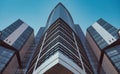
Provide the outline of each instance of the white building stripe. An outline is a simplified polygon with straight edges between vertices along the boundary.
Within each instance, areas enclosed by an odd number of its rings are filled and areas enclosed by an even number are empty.
[[[117,40],[108,32],[100,25],[96,22],[91,26],[101,35],[101,36],[109,45],[114,42]]]
[[[79,51],[79,46],[78,48],[77,42],[75,36],[76,35],[72,32],[75,43],[77,51],[79,55],[81,62],[84,73],[86,74],[85,71],[84,65],[82,59],[82,57]]]
[[[28,25],[24,23],[20,26],[20,27],[16,29],[16,30],[5,39],[4,42],[10,45],[12,45],[18,38],[28,27]]]
[[[37,62],[36,60],[35,66],[33,72],[35,71],[40,57],[41,51],[42,53],[44,43],[47,35],[47,32],[46,32],[41,46],[40,49],[39,53],[37,57]]]
[[[57,52],[44,62],[32,73],[35,74],[43,74],[48,70],[57,64],[60,64],[65,67],[69,70],[75,74],[86,74],[83,69],[79,67],[79,66],[66,56],[61,53],[62,52],[57,51]]]

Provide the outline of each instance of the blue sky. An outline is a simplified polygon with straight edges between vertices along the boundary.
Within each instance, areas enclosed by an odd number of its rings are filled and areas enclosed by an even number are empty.
[[[68,9],[70,13],[73,18],[75,24],[79,24],[84,32],[85,33],[87,28],[91,25],[97,20],[100,18],[102,18],[106,20],[107,22],[111,23],[111,24],[119,29],[120,27],[120,0],[0,0],[0,30],[2,30],[18,19],[20,19],[27,23],[29,25],[33,28],[34,28],[35,34],[36,34],[40,27],[45,26],[49,15],[53,8],[60,2]]]

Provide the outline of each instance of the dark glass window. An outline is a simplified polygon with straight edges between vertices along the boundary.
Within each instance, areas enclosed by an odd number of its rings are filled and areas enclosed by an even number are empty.
[[[7,49],[5,48],[0,46],[0,71],[3,69],[10,59],[13,55],[14,53],[15,52],[9,49]]]
[[[106,52],[108,56],[118,69],[120,70],[120,45],[116,46],[106,50]]]

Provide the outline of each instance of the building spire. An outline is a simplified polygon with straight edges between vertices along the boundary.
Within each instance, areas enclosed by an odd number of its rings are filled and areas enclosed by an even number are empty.
[[[46,26],[47,28],[51,25],[58,19],[60,18],[61,19],[65,22],[72,28],[74,28],[74,23],[72,18],[69,12],[61,2],[60,1],[52,11],[50,14],[48,19],[47,22]]]

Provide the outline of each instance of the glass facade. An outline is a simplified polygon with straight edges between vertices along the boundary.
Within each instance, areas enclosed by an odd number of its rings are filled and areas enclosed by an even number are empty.
[[[24,22],[19,19],[12,24],[6,28],[2,31],[2,35],[1,35],[0,39],[3,40],[6,38],[19,27],[19,26]]]
[[[57,53],[60,53],[60,58],[58,54],[57,56],[57,60],[60,59],[69,65],[65,68],[67,68],[71,66],[76,66],[70,68],[75,68],[70,71],[77,69],[75,67],[79,68],[81,72],[80,72],[77,70],[79,73],[87,74],[97,74],[97,72],[99,73],[100,68],[105,64],[103,61],[107,62],[110,61],[110,62],[120,74],[120,45],[116,45],[113,47],[112,47],[105,49],[104,48],[112,44],[112,43],[107,42],[107,39],[103,38],[106,36],[101,36],[105,33],[101,34],[96,26],[90,26],[87,30],[91,37],[97,46],[95,50],[99,49],[99,51],[90,51],[91,49],[86,39],[82,30],[79,25],[75,25],[71,16],[67,9],[60,3],[52,10],[52,11],[47,21],[46,27],[41,27],[37,34],[35,38],[35,43],[34,41],[34,37],[32,38],[33,33],[33,29],[29,26],[25,26],[26,24],[22,21],[19,19],[9,26],[2,31],[0,31],[0,42],[1,40],[0,47],[0,74],[2,73],[2,72],[7,66],[13,57],[14,53],[15,55],[15,60],[17,60],[18,65],[16,69],[18,69],[16,72],[16,73],[21,74],[25,73],[26,74],[31,74],[35,71],[48,60]],[[109,35],[117,40],[119,39],[118,33],[118,29],[114,27],[103,19],[100,19],[96,22],[100,29],[101,26],[103,30],[104,31],[108,32],[105,34],[111,34]],[[8,44],[3,40],[8,41],[8,39],[5,39],[10,35],[15,33],[18,32],[22,33],[20,35],[20,37],[17,33],[16,35],[15,34],[16,38],[15,41],[12,42],[14,43],[8,42],[12,44],[11,45]],[[94,57],[93,52],[96,53],[96,52],[99,53],[100,59],[96,59],[96,57]],[[61,58],[62,57],[66,58],[71,62],[72,60],[72,64]],[[103,71],[101,74],[104,74],[104,72],[103,69],[100,70]],[[24,27],[23,31],[19,31]],[[107,60],[106,57],[103,57],[107,55]],[[21,67],[23,68],[18,68],[18,66]],[[19,27],[22,25],[22,26],[20,29]],[[17,34],[18,35],[18,37],[16,36]],[[60,62],[59,65],[61,64],[62,65]],[[92,64],[92,68],[91,66]],[[93,72],[94,69],[94,73]]]
[[[44,42],[43,48],[41,54],[40,53],[41,59],[39,61],[39,65],[38,66],[42,64],[45,60],[52,56],[55,52],[59,51],[73,60],[73,59],[78,58],[78,52],[74,49],[76,49],[75,46],[74,42],[73,41],[72,34],[71,30],[72,32],[71,28],[70,31],[67,27],[66,29],[67,26],[61,24],[57,24],[55,25],[50,27],[47,31],[48,35],[46,37],[45,44]],[[78,63],[80,61],[79,59]],[[69,51],[69,55],[68,53]],[[76,62],[77,64],[77,61]]]
[[[93,70],[94,74],[97,74],[97,66],[98,62],[96,57],[93,56],[95,56],[92,51],[87,40],[86,39],[86,38],[83,32],[82,31],[81,27],[77,24],[75,24],[75,28],[78,36],[81,42],[86,53],[86,55],[87,55]],[[83,54],[84,54],[84,53],[83,52]]]
[[[101,18],[102,19],[100,19],[96,22],[98,23],[107,31],[114,37],[117,39],[119,38],[118,33],[118,29],[114,27],[110,24]]]
[[[91,26],[87,29],[87,30],[93,39],[96,43],[100,49],[104,49],[105,47],[109,45],[99,33]],[[118,29],[114,27],[110,24],[104,20],[102,19],[100,19],[96,22],[100,25],[109,33],[116,39],[118,39],[119,38],[118,33]]]
[[[119,71],[120,73],[120,45],[116,45],[118,46],[115,46],[111,48],[110,48],[105,51],[107,55],[115,66]]]
[[[106,73],[109,73],[108,69],[114,70],[113,72],[120,73],[120,53],[119,49],[120,51],[120,47],[119,43],[118,45],[115,45],[116,41],[118,43],[119,40],[118,29],[114,27],[110,24],[101,18],[102,19],[100,19],[94,24],[87,29],[87,31],[89,35],[86,36],[88,36],[87,39],[88,39],[89,43],[93,43],[97,44],[92,46],[92,44],[90,44],[94,53],[98,53],[98,54],[100,53],[99,57],[101,58],[99,59],[98,60],[98,72],[102,66]],[[103,27],[100,29],[104,29],[100,32],[99,31],[101,30],[97,30],[98,28],[97,29],[95,25],[101,25],[98,27]],[[109,37],[110,36],[111,36],[111,40],[108,36],[108,39],[104,36],[102,35],[105,34],[107,35],[108,32]],[[105,64],[109,65],[107,70],[105,66]],[[88,38],[89,36],[90,35],[90,36],[92,39],[92,40],[91,40]],[[113,43],[109,44],[110,41],[111,42],[112,39],[113,41]],[[103,30],[106,31],[106,33],[103,33]],[[100,47],[98,49],[94,46]],[[90,42],[92,41],[93,39],[93,41],[94,42]],[[108,41],[106,40],[109,40],[109,42]],[[115,38],[115,42],[114,40]],[[113,45],[114,43],[114,47]],[[97,54],[96,56],[98,56]],[[106,56],[107,54],[107,58]],[[114,69],[113,68],[114,66]]]
[[[5,71],[1,72],[3,73],[5,72],[7,73],[9,71],[8,68],[5,67],[9,67],[10,68],[13,63],[16,62],[15,64],[18,64],[15,66],[13,66],[16,73],[22,74],[27,71],[27,68],[26,68],[28,65],[29,59],[31,58],[31,54],[34,52],[32,52],[34,47],[34,35],[33,31],[34,32],[32,28],[22,21],[23,20],[18,19],[18,20],[14,22],[14,23],[10,25],[2,31],[1,31],[2,33],[0,37],[0,47],[1,45],[0,50],[0,71],[3,67],[6,68]],[[8,41],[8,40],[14,43],[8,44],[11,42],[7,43],[4,41],[7,41]],[[12,56],[15,52],[15,57],[12,57]],[[13,71],[10,69],[11,73],[12,74],[13,74]],[[5,49],[8,48],[10,49]]]
[[[38,32],[35,38],[35,41],[38,46],[38,44],[44,32],[45,28],[46,27],[41,27]]]
[[[0,74],[1,72],[6,66],[9,61],[12,57],[15,52],[9,49],[5,48],[1,46],[0,47]]]
[[[39,45],[40,43],[41,45],[42,38],[44,33],[45,27],[41,27],[38,32],[35,38],[35,41],[32,53],[29,61],[28,65],[27,69],[28,67],[28,71],[26,71],[26,74],[31,74],[33,71],[35,61],[36,63],[37,57],[35,56],[37,56],[39,51],[37,49]]]
[[[106,47],[107,46],[108,46],[107,42],[103,39],[97,31],[91,26],[87,29],[89,33],[98,46],[101,50],[102,49]]]
[[[43,37],[42,40],[41,40],[37,49],[33,57],[31,64],[31,69],[30,67],[28,73],[32,72],[30,71],[33,70],[34,63],[36,62],[39,51],[40,53],[39,59],[37,65],[35,69],[37,69],[39,67],[45,62],[52,56],[57,52],[61,53],[72,61],[78,66],[82,69],[83,69],[83,67],[80,59],[79,52],[82,56],[82,59],[84,63],[85,64],[83,64],[87,73],[91,74],[93,73],[91,69],[91,67],[86,54],[82,45],[80,41],[79,40],[79,36],[78,38],[76,34],[75,36],[77,40],[79,51],[77,51],[77,47],[76,47],[74,38],[72,33],[75,33],[74,30],[72,30],[70,26],[66,24],[63,20],[59,19],[58,18],[56,22],[53,22],[56,24],[51,25],[44,33],[47,33],[46,37],[44,37],[43,36],[46,36],[43,34],[44,35],[41,37]],[[43,38],[45,38],[44,43],[41,42],[43,42]],[[43,44],[43,48],[42,45],[42,43]],[[42,50],[41,48],[42,47]]]
[[[36,39],[37,44],[36,45],[36,51],[35,51],[30,64],[29,69],[27,73],[29,74],[33,73],[39,69],[42,65],[46,65],[45,63],[53,56],[58,52],[59,53],[63,55],[67,58],[73,63],[76,68],[76,66],[83,71],[79,72],[79,71],[74,69],[74,71],[81,73],[85,72],[87,74],[93,74],[93,72],[87,56],[82,44],[80,40],[81,37],[78,37],[79,32],[77,32],[76,33],[75,25],[71,16],[67,9],[60,3],[53,9],[53,10],[50,15],[47,21],[46,27],[44,29],[40,29],[39,32],[41,32],[37,34]],[[57,58],[60,60],[60,57]],[[69,65],[72,63],[68,63]],[[76,30],[78,31],[78,29]],[[71,68],[73,68],[72,66]],[[42,36],[39,36],[40,35]],[[62,59],[61,60],[62,62]]]
[[[66,8],[60,3],[53,9],[53,10],[50,15],[47,22],[46,27],[47,30],[51,24],[52,25],[56,20],[60,18],[64,21],[75,31],[74,23],[72,18],[70,14]]]
[[[21,49],[21,48],[25,43],[30,36],[33,32],[33,29],[30,27],[28,27],[18,38],[13,44],[12,46],[18,50]]]

